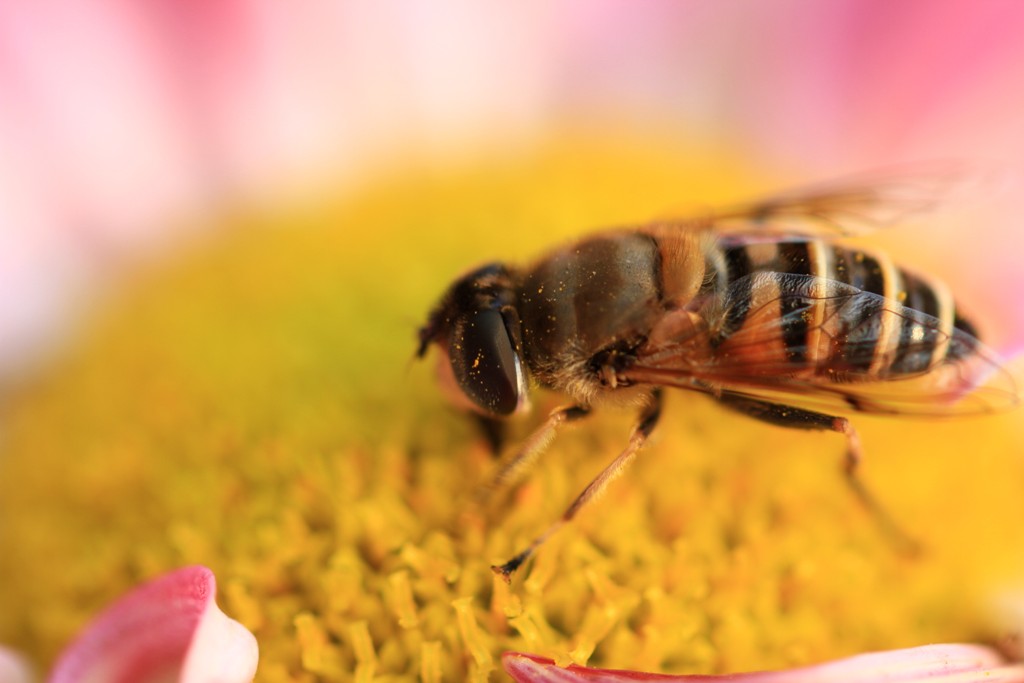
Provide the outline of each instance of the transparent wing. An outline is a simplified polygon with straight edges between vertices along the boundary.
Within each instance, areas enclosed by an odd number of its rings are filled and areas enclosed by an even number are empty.
[[[711,393],[728,392],[785,404],[885,414],[940,415],[990,413],[1013,408],[1021,404],[1018,383],[996,354],[974,337],[931,316],[844,283],[810,276],[776,273],[756,273],[733,283],[724,295],[701,303],[695,310],[671,312],[652,332],[649,343],[639,350],[636,363],[621,373],[623,381],[674,386]]]
[[[782,193],[762,200],[721,207],[704,215],[676,222],[668,221],[659,225],[664,228],[704,228],[727,234],[792,234],[812,236],[857,236],[890,226],[927,212],[948,201],[952,190],[966,185],[975,175],[963,163],[937,162],[929,165],[863,174],[828,183]]]

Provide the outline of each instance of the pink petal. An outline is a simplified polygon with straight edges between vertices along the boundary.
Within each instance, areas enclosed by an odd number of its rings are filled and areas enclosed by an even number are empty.
[[[254,677],[258,655],[255,639],[243,626],[224,615],[214,603],[216,589],[215,578],[210,570],[201,566],[191,566],[169,573],[140,586],[117,601],[92,621],[59,659],[49,679],[50,683],[81,683],[85,682],[122,683],[145,683],[153,681],[178,681],[182,683],[241,683],[251,681]]]
[[[0,645],[0,683],[31,683],[35,680],[30,667],[25,659],[17,653]]]
[[[506,653],[503,658],[504,669],[519,683],[618,683],[624,681],[672,681],[696,683],[863,683],[881,681],[888,683],[905,683],[913,681],[928,681],[932,683],[1024,683],[1024,664],[1008,665],[996,651],[981,646],[952,644],[927,646],[861,655],[822,664],[785,671],[745,673],[719,676],[697,675],[667,675],[572,666],[567,668],[558,667],[551,660],[520,653]]]

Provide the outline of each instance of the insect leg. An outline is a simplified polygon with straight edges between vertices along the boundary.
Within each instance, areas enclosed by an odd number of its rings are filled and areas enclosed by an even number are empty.
[[[850,489],[887,535],[900,549],[910,553],[917,553],[918,543],[902,529],[856,474],[862,458],[862,448],[858,433],[847,418],[830,415],[733,394],[726,392],[716,398],[725,406],[759,420],[782,427],[810,430],[827,430],[842,434],[848,440],[843,465],[845,479]]]
[[[552,412],[542,425],[531,434],[515,454],[502,464],[489,482],[479,487],[474,497],[474,502],[478,505],[483,504],[493,492],[520,479],[527,470],[535,464],[539,456],[555,437],[557,430],[562,424],[580,419],[590,414],[590,409],[582,406],[575,405],[560,407]]]
[[[499,455],[505,440],[505,422],[499,419],[475,413],[472,414],[479,428],[482,435],[485,439],[492,454],[496,457]]]
[[[509,583],[511,575],[535,552],[537,548],[566,523],[573,519],[580,509],[603,492],[609,483],[619,475],[631,462],[644,444],[656,425],[661,413],[661,393],[659,389],[652,392],[650,401],[641,414],[639,423],[634,429],[624,450],[592,480],[565,511],[560,518],[532,541],[528,546],[505,563],[499,566],[492,566],[492,570]]]

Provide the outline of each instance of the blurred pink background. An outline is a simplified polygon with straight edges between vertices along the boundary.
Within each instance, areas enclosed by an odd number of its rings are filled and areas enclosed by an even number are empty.
[[[357,187],[410,160],[435,165],[511,150],[527,153],[567,120],[641,130],[650,126],[749,154],[754,164],[811,180],[902,161],[954,157],[994,163],[1016,173],[1024,164],[1024,3],[1008,0],[713,0],[590,0],[489,4],[469,0],[392,2],[131,0],[0,2],[0,375],[17,371],[71,321],[79,303],[125,264],[135,262],[228,203],[271,203]],[[961,258],[987,259],[987,287],[1022,295],[1020,191],[1007,193],[978,216],[1004,244],[968,246]],[[1007,330],[1024,338],[1024,313],[1017,303]]]

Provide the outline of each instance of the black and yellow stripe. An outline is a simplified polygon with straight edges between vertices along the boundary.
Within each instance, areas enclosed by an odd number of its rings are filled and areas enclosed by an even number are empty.
[[[708,288],[729,299],[711,345],[729,352],[730,340],[742,338],[744,327],[763,324],[766,316],[777,315],[781,321],[775,338],[759,339],[763,347],[755,355],[751,338],[735,342],[751,356],[750,363],[786,361],[798,367],[845,382],[852,375],[865,379],[883,380],[922,373],[943,362],[959,360],[971,353],[974,328],[957,310],[950,291],[943,283],[900,269],[888,256],[814,239],[753,240],[729,237],[713,245],[706,261],[714,277]],[[827,296],[831,283],[840,283],[881,298],[860,297],[853,306],[837,304],[837,298]],[[786,291],[796,285],[807,287],[807,278],[786,278],[786,274],[812,276],[812,290]]]

